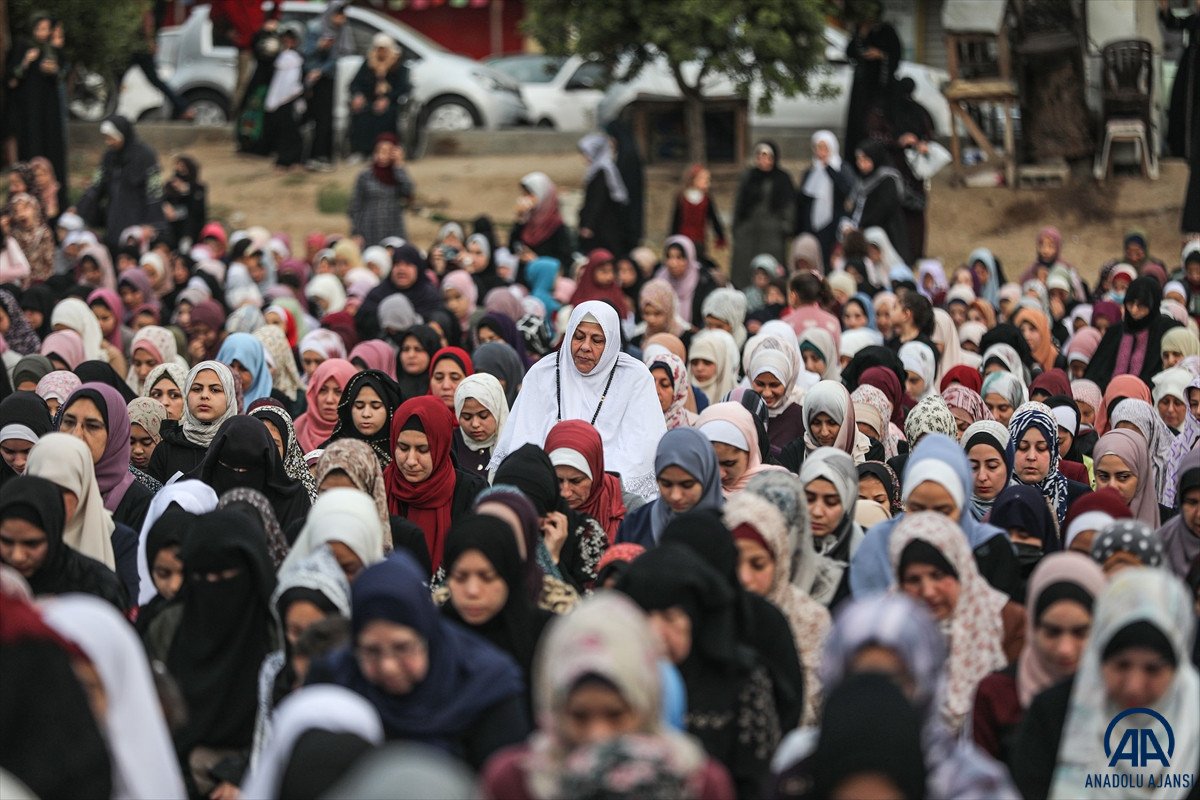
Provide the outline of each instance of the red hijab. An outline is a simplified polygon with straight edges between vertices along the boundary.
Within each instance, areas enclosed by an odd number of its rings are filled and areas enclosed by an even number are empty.
[[[436,351],[431,359],[428,372],[431,379],[435,368],[438,362],[447,358],[456,361],[462,369],[465,377],[474,374],[473,363],[468,353],[464,350],[460,348],[451,346],[442,348]]]
[[[298,441],[303,452],[308,452],[318,448],[330,438],[338,421],[336,414],[332,420],[326,420],[320,416],[318,409],[318,397],[321,387],[332,377],[341,392],[353,375],[361,370],[346,360],[334,358],[322,362],[313,373],[305,392],[307,404],[307,410],[295,420],[295,429]]]
[[[892,405],[892,415],[890,421],[903,429],[904,421],[904,391],[899,379],[894,371],[886,367],[875,366],[869,368],[862,373],[860,380],[860,385],[871,385],[882,391]]]
[[[628,300],[621,287],[615,271],[615,257],[608,249],[598,248],[589,252],[587,263],[579,273],[576,288],[571,300],[572,305],[577,306],[583,302],[595,300],[607,302],[614,306],[622,318],[628,316],[629,312]],[[607,286],[600,286],[595,283],[594,274],[597,268],[606,263],[612,263],[614,267],[614,281]]]
[[[603,443],[598,432],[593,426],[582,420],[564,420],[556,424],[547,435],[544,448],[554,462],[554,451],[562,449],[574,451],[582,456],[586,462],[593,481],[590,495],[577,510],[595,519],[606,532],[610,544],[615,541],[617,531],[626,511],[619,478],[604,471]]]
[[[403,477],[396,458],[383,472],[390,514],[404,517],[422,529],[434,572],[441,566],[445,541],[452,524],[452,503],[456,485],[456,473],[450,455],[455,419],[449,409],[437,397],[421,396],[405,401],[394,414],[390,431],[390,447],[394,454],[400,434],[406,429],[417,429],[408,423],[415,418],[428,441],[434,471],[423,481],[415,485]]]
[[[978,369],[964,365],[958,365],[947,371],[939,386],[940,391],[944,391],[950,386],[956,383],[979,393],[982,387],[982,377]]]

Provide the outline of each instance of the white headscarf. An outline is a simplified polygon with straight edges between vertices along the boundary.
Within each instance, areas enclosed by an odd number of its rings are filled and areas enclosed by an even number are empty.
[[[948,371],[957,366],[964,365],[977,368],[981,360],[979,356],[961,348],[959,333],[955,326],[953,321],[948,312],[941,308],[933,308],[935,327],[932,339],[935,344],[941,344],[943,348],[937,371],[937,384],[934,388],[935,392]]]
[[[455,417],[458,418],[467,399],[474,399],[486,408],[496,419],[496,431],[492,436],[482,441],[476,441],[464,432],[462,438],[465,445],[473,452],[493,447],[498,440],[508,418],[509,412],[508,404],[503,388],[495,376],[484,373],[476,373],[465,378],[456,389],[454,397]]]
[[[104,506],[95,473],[91,452],[82,440],[69,434],[55,432],[47,434],[29,451],[26,474],[43,478],[74,494],[78,502],[74,516],[66,522],[63,538],[65,543],[81,553],[103,563],[111,569],[115,569],[115,558],[111,540],[115,525],[110,514]]]
[[[354,488],[338,487],[321,493],[309,512],[305,524],[279,569],[280,576],[294,569],[319,546],[332,542],[339,542],[347,546],[366,567],[382,560],[384,556],[385,533],[374,499],[364,492]],[[390,530],[385,538],[390,539]]]
[[[101,345],[103,337],[98,321],[88,305],[82,299],[71,297],[59,301],[53,309],[50,322],[52,327],[60,324],[78,333],[83,342],[85,360],[107,360]]]
[[[186,792],[171,737],[159,701],[144,647],[132,627],[109,603],[89,595],[68,593],[39,603],[45,623],[81,648],[97,672],[106,694],[106,711],[102,725],[113,762],[113,798],[184,797]]]
[[[606,469],[620,474],[625,490],[651,501],[658,495],[654,460],[657,444],[667,429],[650,369],[636,359],[620,351],[620,321],[614,308],[600,301],[587,301],[576,306],[569,317],[562,350],[543,357],[528,371],[488,467],[495,470],[507,455],[528,442],[541,446],[551,428],[562,419],[579,419],[592,423],[602,436]],[[599,323],[607,343],[597,365],[587,375],[580,372],[571,357],[570,345],[577,327],[588,318]],[[727,337],[732,348],[732,337],[721,331],[709,331]],[[732,360],[736,370],[736,348]]]
[[[195,479],[179,481],[165,485],[152,499],[140,531],[137,564],[139,582],[138,601],[139,606],[149,603],[156,595],[157,590],[152,580],[150,568],[147,558],[146,547],[149,533],[153,526],[172,503],[178,504],[182,510],[198,515],[215,510],[218,504],[218,498],[214,490],[205,483]]]
[[[812,199],[809,222],[813,231],[820,231],[830,224],[839,209],[834,208],[834,183],[827,170],[840,171],[842,166],[839,143],[835,135],[830,130],[820,130],[813,134],[811,141],[814,148],[819,141],[825,143],[829,151],[829,156],[824,167],[814,159],[802,188],[802,192]]]
[[[777,417],[795,402],[793,394],[797,378],[801,368],[799,351],[792,343],[772,335],[760,335],[753,338],[747,348],[747,357],[746,378],[752,382],[755,378],[764,373],[771,373],[784,385],[784,391],[781,400],[775,408],[768,406],[769,417]]]
[[[236,391],[233,376],[229,367],[216,360],[199,362],[188,373],[184,385],[179,387],[185,398],[180,426],[183,434],[188,441],[201,446],[208,447],[223,424],[238,413]],[[207,370],[215,372],[224,390],[227,406],[225,411],[221,416],[209,423],[202,422],[193,414],[187,401],[191,386],[201,372]]]
[[[347,298],[345,289],[337,276],[330,273],[324,273],[313,276],[305,288],[305,296],[310,300],[317,298],[324,300],[326,305],[322,315],[340,312],[345,308]]]
[[[734,338],[727,332],[715,329],[706,329],[699,332],[692,338],[688,353],[689,369],[689,380],[704,392],[711,403],[721,402],[727,393],[737,385],[738,351]],[[695,359],[701,359],[713,362],[716,368],[712,379],[707,381],[699,381],[691,371],[690,362]]]
[[[702,305],[702,316],[712,316],[729,324],[732,330],[732,335],[739,350],[745,343],[747,335],[744,325],[747,308],[747,301],[744,293],[736,289],[726,287],[714,290],[706,297]]]
[[[931,394],[937,394],[937,367],[934,355],[929,345],[918,341],[910,341],[901,346],[898,353],[900,359],[906,371],[914,372],[925,380],[925,387],[920,397],[913,398],[918,401]]]
[[[1114,636],[1127,626],[1137,622],[1150,623],[1165,636],[1175,654],[1176,671],[1166,692],[1151,706],[1171,724],[1176,738],[1171,764],[1176,770],[1193,770],[1200,757],[1200,678],[1191,660],[1191,642],[1197,625],[1191,594],[1180,580],[1159,568],[1133,567],[1119,571],[1096,601],[1092,627],[1075,676],[1050,793],[1055,798],[1184,798],[1194,789],[1180,786],[1142,787],[1150,769],[1137,769],[1135,780],[1119,789],[1085,788],[1086,776],[1100,772],[1115,779],[1133,769],[1126,760],[1111,768],[1100,738],[1122,707],[1109,700],[1102,672],[1102,654]],[[1107,737],[1114,745],[1131,729],[1147,726],[1155,730],[1165,748],[1166,742],[1162,727],[1144,715],[1133,715],[1117,723]]]
[[[383,743],[383,727],[375,707],[359,694],[336,685],[323,684],[300,688],[283,700],[274,713],[272,732],[260,759],[247,776],[240,794],[249,800],[279,797],[282,779],[291,760],[296,743],[307,731],[314,730],[353,734],[377,746]]]

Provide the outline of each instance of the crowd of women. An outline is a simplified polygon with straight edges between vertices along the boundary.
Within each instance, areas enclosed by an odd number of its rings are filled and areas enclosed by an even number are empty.
[[[742,287],[700,261],[705,237],[669,236],[659,252],[608,236],[620,221],[590,225],[578,257],[551,179],[534,172],[522,179],[518,222],[504,239],[488,219],[446,224],[426,250],[383,227],[375,240],[312,233],[305,241],[193,218],[194,235],[147,237],[134,228],[111,250],[72,213],[41,221],[29,275],[0,289],[0,778],[4,796],[183,797],[451,796],[480,790],[487,797],[1194,797],[1200,756],[1200,683],[1195,635],[1200,569],[1200,242],[1165,265],[1135,231],[1091,286],[1070,263],[1058,230],[1042,230],[1016,282],[986,248],[951,266],[929,259],[908,265],[883,227],[840,226],[830,241],[804,233],[780,257],[758,252]],[[1170,763],[1111,760],[1103,741],[1155,723],[1126,709],[1151,709],[1173,727]],[[607,141],[589,151],[596,195],[627,192]],[[814,221],[840,191],[829,175],[805,184]],[[46,219],[37,194],[11,197],[34,222]],[[818,161],[837,155],[836,139],[817,135]],[[765,144],[753,170],[775,165]]]

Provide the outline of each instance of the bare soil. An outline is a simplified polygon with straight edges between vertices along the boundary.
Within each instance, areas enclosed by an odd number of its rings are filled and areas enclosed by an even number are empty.
[[[1033,189],[951,187],[947,171],[939,175],[930,194],[928,252],[952,267],[960,264],[974,247],[987,246],[999,256],[1012,278],[1034,257],[1036,230],[1045,225],[1057,225],[1065,236],[1063,257],[1091,279],[1103,262],[1120,255],[1122,238],[1129,229],[1141,229],[1148,235],[1152,251],[1170,265],[1177,264],[1180,246],[1179,219],[1188,173],[1185,161],[1165,161],[1159,181],[1149,181],[1133,173],[1123,173],[1107,181],[1075,180],[1065,187]],[[228,145],[201,144],[188,150],[202,164],[202,176],[209,188],[210,214],[235,228],[255,224],[290,234],[294,243],[311,231],[347,231],[348,221],[343,211],[353,180],[363,166],[341,164],[333,173],[276,173],[269,160],[240,156]],[[511,222],[520,178],[534,169],[548,174],[560,187],[564,217],[573,225],[580,200],[583,163],[576,154],[539,156],[431,156],[408,165],[417,186],[416,206],[407,221],[409,237],[418,244],[429,245],[441,223],[450,219],[466,222],[487,214],[503,229]],[[682,169],[674,166],[652,166],[647,173],[647,236],[653,246],[664,238]],[[714,193],[720,213],[730,216],[739,169],[719,168],[714,173]],[[73,151],[74,175],[83,183],[100,154],[96,152]],[[718,262],[728,258],[728,252],[716,252]],[[796,178],[804,165],[792,165]],[[170,169],[168,156],[164,156],[164,169]]]

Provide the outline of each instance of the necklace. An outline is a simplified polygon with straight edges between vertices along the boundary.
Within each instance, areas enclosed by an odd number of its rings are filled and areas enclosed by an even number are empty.
[[[607,395],[609,389],[614,378],[619,359],[618,355],[618,361],[614,362],[613,366],[609,374],[603,391],[595,411],[589,423],[594,426]],[[560,375],[561,359],[561,349],[558,358],[556,358],[556,421],[562,421],[561,408],[561,379]]]

